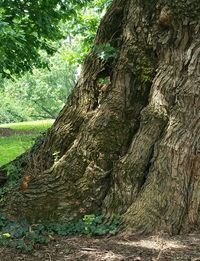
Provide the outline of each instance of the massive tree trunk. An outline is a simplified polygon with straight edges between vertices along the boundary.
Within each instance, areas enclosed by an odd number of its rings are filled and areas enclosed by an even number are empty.
[[[121,214],[123,228],[130,232],[153,232],[160,230],[175,234],[199,228],[200,222],[199,216],[200,208],[200,147],[199,143],[200,131],[200,98],[199,94],[200,72],[200,32],[199,15],[200,11],[199,0],[184,1],[180,0],[167,1],[161,0],[115,0],[100,24],[93,48],[84,63],[81,76],[66,104],[42,143],[34,146],[26,158],[21,159],[23,176],[21,182],[25,187],[18,185],[7,197],[7,202],[4,209],[7,213],[26,218],[33,222],[59,221],[66,222],[85,213],[93,213],[101,210],[109,221],[115,214]]]

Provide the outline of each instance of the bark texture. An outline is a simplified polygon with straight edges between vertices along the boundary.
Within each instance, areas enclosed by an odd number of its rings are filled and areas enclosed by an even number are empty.
[[[100,24],[94,44],[99,48],[108,42],[116,51],[115,55],[102,60],[95,48],[91,50],[83,66],[82,74],[67,103],[42,143],[32,148],[22,162],[22,183],[28,174],[31,178],[25,191],[18,186],[8,196],[5,211],[11,214],[28,218],[32,222],[61,221],[65,222],[84,214],[102,210],[109,221],[115,213],[122,215],[123,228],[130,233],[163,231],[174,234],[185,232],[198,228],[200,224],[199,214],[200,208],[200,90],[200,28],[199,17],[200,9],[198,0],[183,1],[145,0],[115,0]]]

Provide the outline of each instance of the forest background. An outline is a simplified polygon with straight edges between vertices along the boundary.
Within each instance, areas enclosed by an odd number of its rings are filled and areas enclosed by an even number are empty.
[[[25,121],[47,119],[55,119],[59,112],[63,107],[70,92],[75,85],[79,75],[83,61],[91,47],[101,18],[104,14],[107,7],[111,1],[101,0],[96,0],[92,1],[76,1],[72,2],[61,21],[53,21],[55,24],[50,27],[48,19],[55,19],[54,15],[50,18],[46,15],[39,26],[43,27],[46,39],[42,35],[39,39],[35,29],[31,32],[27,25],[31,21],[26,21],[26,16],[20,14],[18,9],[18,16],[13,23],[9,23],[8,19],[12,16],[11,11],[15,12],[18,6],[11,1],[0,8],[1,25],[2,29],[0,33],[0,52],[1,56],[0,69],[0,123],[20,122]],[[52,32],[55,26],[59,32]],[[62,16],[61,11],[58,16]]]

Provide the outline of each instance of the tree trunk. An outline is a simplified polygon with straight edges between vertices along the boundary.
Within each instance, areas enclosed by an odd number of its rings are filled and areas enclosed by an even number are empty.
[[[185,1],[181,0],[168,1],[168,7],[165,0],[115,0],[100,24],[93,48],[84,63],[81,76],[66,104],[42,143],[34,146],[29,152],[29,157],[23,159],[22,169],[23,175],[21,183],[26,185],[25,187],[18,185],[7,197],[7,202],[4,211],[15,216],[25,217],[32,222],[60,221],[65,222],[82,215],[102,210],[108,221],[115,214],[122,214],[122,223],[125,230],[131,233],[164,231],[175,234],[196,229],[200,224],[199,214],[200,208],[200,146],[199,142],[200,132],[200,98],[199,94],[200,72],[199,62],[200,54],[200,29],[199,18],[200,8],[198,0]]]

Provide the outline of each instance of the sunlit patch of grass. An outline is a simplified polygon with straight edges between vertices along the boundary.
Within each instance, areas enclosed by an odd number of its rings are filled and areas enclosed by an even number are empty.
[[[44,131],[48,129],[53,123],[53,120],[48,120],[42,121],[44,120],[40,121],[24,122],[20,123],[2,124],[1,123],[0,128],[9,128],[17,130],[21,130],[25,132],[22,135],[16,134],[9,136],[4,137],[0,137],[0,166],[1,166],[11,161],[24,152],[33,145],[35,139],[39,134],[39,133]],[[26,130],[29,133],[25,134]],[[31,133],[29,132],[32,131],[36,133]]]
[[[0,128],[9,128],[18,130],[31,131],[44,131],[49,128],[53,124],[54,120],[41,120],[39,121],[31,121],[15,123],[1,124],[0,123]]]
[[[14,159],[19,155],[26,151],[33,143],[36,136],[34,135],[11,135],[13,136],[5,137],[0,137],[0,166],[5,164]]]

